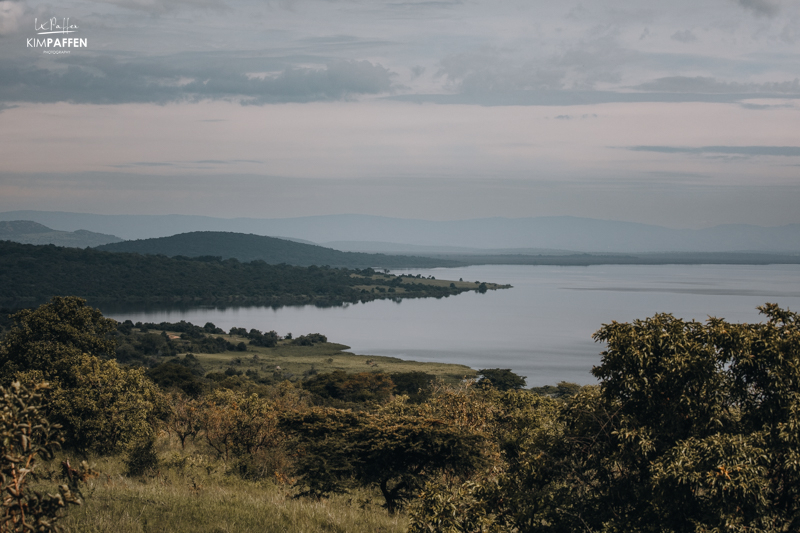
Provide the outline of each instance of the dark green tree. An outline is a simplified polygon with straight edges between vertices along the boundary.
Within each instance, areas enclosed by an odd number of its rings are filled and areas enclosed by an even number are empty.
[[[410,401],[414,403],[420,403],[430,397],[432,384],[436,383],[436,376],[420,371],[414,371],[410,372],[390,373],[391,380],[395,385],[395,393],[400,394],[408,395]]]
[[[484,439],[478,434],[465,431],[440,419],[418,414],[411,411],[397,412],[386,410],[376,413],[355,412],[328,408],[315,408],[308,411],[283,416],[281,426],[295,437],[294,445],[297,455],[296,466],[304,493],[318,496],[346,491],[353,482],[380,488],[389,512],[394,513],[406,503],[432,477],[444,472],[454,475],[462,475],[471,472],[485,464]]]
[[[423,494],[422,503],[413,513],[413,532],[455,519],[447,509],[458,508],[460,515],[479,518],[484,530],[494,527],[524,531],[570,532],[579,531],[674,533],[693,531],[783,533],[800,529],[800,316],[771,304],[758,308],[766,317],[765,323],[735,325],[713,317],[704,323],[680,320],[666,313],[635,322],[605,324],[593,337],[607,344],[600,365],[593,370],[601,385],[586,387],[565,402],[555,402],[556,411],[532,410],[529,423],[509,421],[499,433],[505,467],[502,475],[470,487],[460,486],[458,498],[449,489],[432,487]]]
[[[4,380],[16,379],[29,386],[46,381],[52,385],[47,393],[49,401],[49,414],[53,421],[63,426],[67,439],[65,445],[79,449],[110,453],[153,430],[151,422],[159,411],[161,402],[157,389],[144,375],[141,369],[124,369],[113,360],[104,359],[114,355],[114,339],[108,336],[116,327],[116,322],[103,317],[99,311],[88,306],[83,299],[72,297],[58,297],[34,310],[26,310],[14,315],[15,323],[4,342],[2,356]]]
[[[100,311],[88,306],[85,300],[75,297],[54,297],[51,301],[33,310],[24,310],[12,315],[14,325],[6,336],[0,351],[0,374],[4,383],[10,383],[17,372],[38,372],[43,380],[50,381],[64,375],[71,366],[75,365],[83,353],[109,359],[115,355],[115,339],[109,335],[116,327],[116,321],[102,317]]]
[[[499,391],[503,391],[515,389],[520,389],[525,387],[526,382],[525,378],[516,374],[509,369],[502,369],[496,368],[494,369],[482,369],[478,371],[479,379],[477,383],[481,387],[491,386]]]
[[[303,388],[321,397],[350,402],[384,401],[388,398],[396,386],[387,374],[380,372],[371,372],[349,373],[342,371],[335,371],[330,373],[321,373],[314,375],[302,383]]]

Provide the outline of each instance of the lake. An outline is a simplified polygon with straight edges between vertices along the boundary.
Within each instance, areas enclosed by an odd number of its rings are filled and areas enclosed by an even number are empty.
[[[663,311],[685,319],[704,320],[710,315],[736,322],[757,322],[762,320],[755,307],[771,301],[796,311],[800,308],[800,265],[745,266],[741,265],[682,265],[642,266],[620,265],[576,267],[488,265],[458,268],[403,271],[446,279],[512,284],[513,288],[479,294],[472,292],[441,299],[385,300],[334,308],[300,306],[275,309],[264,307],[157,309],[122,311],[102,308],[105,315],[120,320],[155,322],[184,320],[200,325],[212,322],[226,331],[235,326],[296,335],[318,332],[327,335],[330,341],[349,345],[356,354],[393,356],[411,360],[461,363],[476,368],[508,368],[527,377],[528,386],[551,385],[563,380],[586,384],[596,382],[589,372],[599,361],[603,345],[595,343],[590,336],[604,323],[644,318]]]

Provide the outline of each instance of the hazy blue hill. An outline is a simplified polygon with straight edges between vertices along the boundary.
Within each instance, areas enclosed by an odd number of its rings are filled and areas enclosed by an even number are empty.
[[[534,248],[484,248],[468,247],[420,245],[371,241],[335,241],[322,243],[320,245],[343,251],[374,253],[399,254],[412,254],[424,256],[471,255],[555,255],[567,255],[579,253],[573,250],[569,250]]]
[[[75,231],[58,231],[36,222],[29,220],[14,220],[10,221],[0,221],[0,239],[25,244],[34,244],[38,245],[53,244],[58,246],[84,248],[123,241],[116,236],[79,229]]]
[[[242,262],[261,260],[269,264],[286,264],[300,266],[316,265],[321,266],[360,268],[372,267],[387,268],[415,267],[426,268],[440,266],[456,266],[461,263],[444,259],[376,254],[345,252],[319,246],[270,237],[241,233],[204,231],[186,233],[165,237],[121,242],[97,247],[98,250],[113,252],[126,252],[155,255],[195,257],[212,256],[224,259],[234,258]]]
[[[416,246],[448,248],[447,252],[457,248],[566,250],[593,253],[694,252],[753,252],[800,253],[800,224],[772,227],[764,227],[752,225],[725,225],[701,229],[676,229],[647,224],[566,216],[523,218],[490,218],[450,221],[438,221],[403,219],[364,215],[331,215],[273,219],[239,218],[229,219],[184,215],[102,215],[55,212],[17,211],[0,213],[0,220],[31,220],[66,231],[81,229],[110,232],[127,239],[160,237],[194,231],[222,231],[277,236],[288,239],[300,239],[317,243],[344,241],[368,241]]]

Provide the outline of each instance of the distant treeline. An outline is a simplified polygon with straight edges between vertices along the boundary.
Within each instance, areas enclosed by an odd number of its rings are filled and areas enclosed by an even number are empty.
[[[108,302],[125,303],[239,303],[277,306],[308,304],[332,306],[384,298],[442,297],[457,294],[469,289],[417,283],[403,277],[402,295],[389,285],[400,286],[399,279],[376,275],[372,269],[354,270],[309,266],[270,265],[262,261],[243,263],[235,259],[222,260],[217,257],[174,258],[126,253],[113,253],[87,249],[62,248],[49,245],[39,246],[0,241],[0,301],[4,305],[37,304],[57,295],[78,295],[95,303]]]
[[[559,255],[497,254],[425,254],[428,258],[447,259],[467,265],[482,265],[486,264],[572,266],[607,265],[659,265],[678,264],[682,265],[705,264],[764,265],[771,264],[800,264],[800,254],[788,254],[736,252],[667,252],[663,253],[621,254],[596,254],[582,253]]]

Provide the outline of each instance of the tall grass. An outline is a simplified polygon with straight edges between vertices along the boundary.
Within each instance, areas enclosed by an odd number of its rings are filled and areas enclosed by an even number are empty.
[[[320,500],[294,498],[290,486],[277,479],[248,481],[230,473],[224,463],[188,449],[184,452],[171,445],[165,448],[162,441],[160,457],[162,463],[153,471],[141,477],[126,477],[123,457],[98,458],[89,462],[101,475],[88,481],[83,488],[85,503],[80,507],[72,507],[67,517],[59,522],[73,532],[101,533],[184,532],[188,533],[287,532],[398,533],[407,530],[408,522],[403,514],[391,516],[376,502],[383,502],[379,494],[364,490]],[[48,464],[50,476],[42,476],[40,489],[52,489],[61,457]]]

